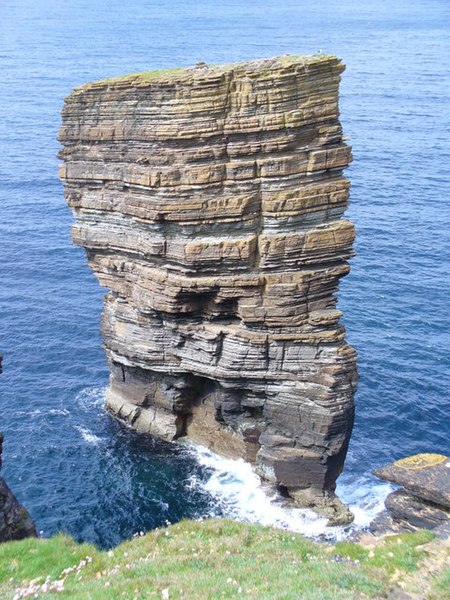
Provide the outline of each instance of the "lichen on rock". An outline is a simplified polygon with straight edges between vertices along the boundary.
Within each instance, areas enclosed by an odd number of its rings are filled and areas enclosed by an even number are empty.
[[[370,525],[373,532],[396,531],[414,531],[420,529],[431,529],[439,536],[448,537],[450,532],[450,458],[445,455],[433,453],[421,453],[398,460],[393,463],[375,470],[374,474],[382,479],[403,487],[387,495],[385,502],[386,511],[378,516]]]
[[[343,467],[353,422],[357,354],[346,342],[335,295],[340,278],[348,273],[354,235],[353,225],[342,218],[348,202],[349,182],[342,174],[351,159],[350,148],[344,143],[338,115],[338,87],[343,66],[337,58],[323,55],[310,57],[283,57],[225,66],[198,65],[192,68],[131,75],[80,86],[66,99],[59,139],[63,146],[61,172],[66,198],[77,219],[72,232],[74,242],[86,248],[88,260],[101,285],[108,287],[102,319],[102,336],[112,375],[106,401],[108,409],[140,431],[171,440],[187,436],[226,456],[243,457],[255,464],[259,474],[302,504],[326,512],[332,522],[349,522],[351,515],[334,496],[335,482]]]

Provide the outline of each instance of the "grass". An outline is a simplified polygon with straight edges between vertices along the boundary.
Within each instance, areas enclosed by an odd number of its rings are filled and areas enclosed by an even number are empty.
[[[167,82],[192,78],[192,72],[193,66],[190,67],[181,67],[146,71],[122,75],[115,77],[99,80],[91,83],[87,83],[77,88],[76,91],[83,91],[111,85],[125,85],[144,86],[152,82],[161,81]],[[270,71],[273,67],[274,62],[278,67],[288,67],[292,65],[301,64],[306,65],[315,64],[332,60],[337,61],[338,59],[334,56],[322,54],[317,54],[309,56],[289,55],[280,56],[273,59],[263,59],[232,64],[216,65],[207,65],[207,69],[206,73],[210,76],[216,75],[232,69],[247,68],[250,66],[263,68],[266,62]]]
[[[370,549],[356,543],[345,542],[332,545],[315,543],[299,535],[262,526],[242,524],[226,520],[209,520],[202,522],[185,521],[125,542],[112,551],[101,551],[92,546],[76,544],[69,536],[57,535],[50,539],[32,539],[0,545],[0,599],[16,598],[20,589],[50,598],[65,596],[76,599],[161,598],[213,599],[232,598],[331,600],[386,597],[390,591],[419,568],[426,551],[421,547],[432,539],[432,535],[427,532],[388,538]],[[450,571],[430,575],[431,599],[444,598],[450,584]]]
[[[444,568],[440,574],[433,579],[431,591],[429,596],[430,600],[438,600],[442,598],[450,598],[450,567],[446,567],[448,568]]]

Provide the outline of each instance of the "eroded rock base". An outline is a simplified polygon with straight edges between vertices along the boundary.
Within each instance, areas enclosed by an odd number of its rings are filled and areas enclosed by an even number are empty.
[[[112,375],[106,406],[137,429],[170,440],[187,436],[227,456],[240,456],[254,463],[261,476],[302,504],[331,511],[332,520],[351,518],[334,497],[336,479],[342,470],[353,423],[353,398],[356,382],[356,353],[346,342],[336,295],[340,279],[348,273],[354,235],[353,225],[343,218],[348,203],[349,183],[342,173],[352,158],[343,137],[338,108],[338,88],[343,66],[336,57],[322,55],[305,57],[286,56],[231,65],[205,66],[136,74],[80,86],[66,99],[59,139],[63,144],[61,172],[66,198],[77,219],[72,231],[74,242],[86,249],[89,264],[102,285],[108,288],[102,319],[102,336]]]
[[[256,397],[254,382],[249,390],[189,373],[172,375],[111,363],[110,385],[106,397],[106,408],[120,419],[125,421],[140,433],[153,435],[168,441],[186,438],[209,448],[218,454],[232,458],[242,458],[254,464],[259,475],[265,480],[277,486],[280,492],[290,497],[301,506],[311,508],[328,517],[330,525],[348,524],[354,517],[332,492],[332,483],[338,474],[328,462],[320,460],[321,448],[309,447],[308,452],[303,448],[296,448],[294,441],[289,437],[288,418],[284,436],[267,426],[266,411],[271,411],[271,396],[267,389],[267,382],[261,382],[261,394]],[[331,484],[325,492],[321,484],[328,474]],[[336,469],[340,468],[341,461],[339,456],[334,458]],[[277,400],[278,394],[272,391],[272,397]]]

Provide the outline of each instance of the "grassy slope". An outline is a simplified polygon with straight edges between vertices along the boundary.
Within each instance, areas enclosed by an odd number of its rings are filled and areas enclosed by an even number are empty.
[[[38,592],[39,597],[67,597],[84,599],[149,598],[171,598],[205,599],[250,597],[259,599],[319,599],[384,598],[395,589],[421,586],[427,590],[426,598],[447,598],[450,582],[450,570],[445,567],[449,549],[443,546],[440,552],[446,555],[438,570],[423,568],[429,555],[421,545],[431,541],[432,535],[427,532],[388,538],[371,548],[348,542],[333,545],[313,543],[299,535],[254,525],[246,525],[224,520],[210,520],[202,522],[185,521],[164,529],[160,529],[126,542],[109,552],[102,552],[91,546],[77,544],[67,536],[59,535],[47,540],[32,539],[0,545],[0,599],[13,598],[18,589],[32,585],[41,586],[48,580],[48,587],[64,588],[64,594],[60,591]]]

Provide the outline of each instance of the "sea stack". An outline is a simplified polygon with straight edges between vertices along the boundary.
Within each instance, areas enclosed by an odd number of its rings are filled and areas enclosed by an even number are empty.
[[[356,376],[356,352],[346,343],[335,296],[340,278],[348,273],[354,235],[354,226],[342,217],[348,203],[349,183],[342,173],[351,160],[350,148],[343,141],[338,109],[338,86],[344,66],[336,57],[322,55],[307,57],[287,56],[216,67],[200,63],[191,68],[140,73],[82,85],[65,100],[61,131],[61,172],[66,198],[77,219],[72,231],[73,241],[86,249],[89,264],[103,287],[107,287],[101,328],[111,374],[106,407],[137,430],[171,441],[186,436],[226,456],[241,457],[254,463],[259,474],[301,505],[310,506],[327,515],[331,523],[348,523],[352,516],[334,495],[335,483],[343,467],[353,423]]]

